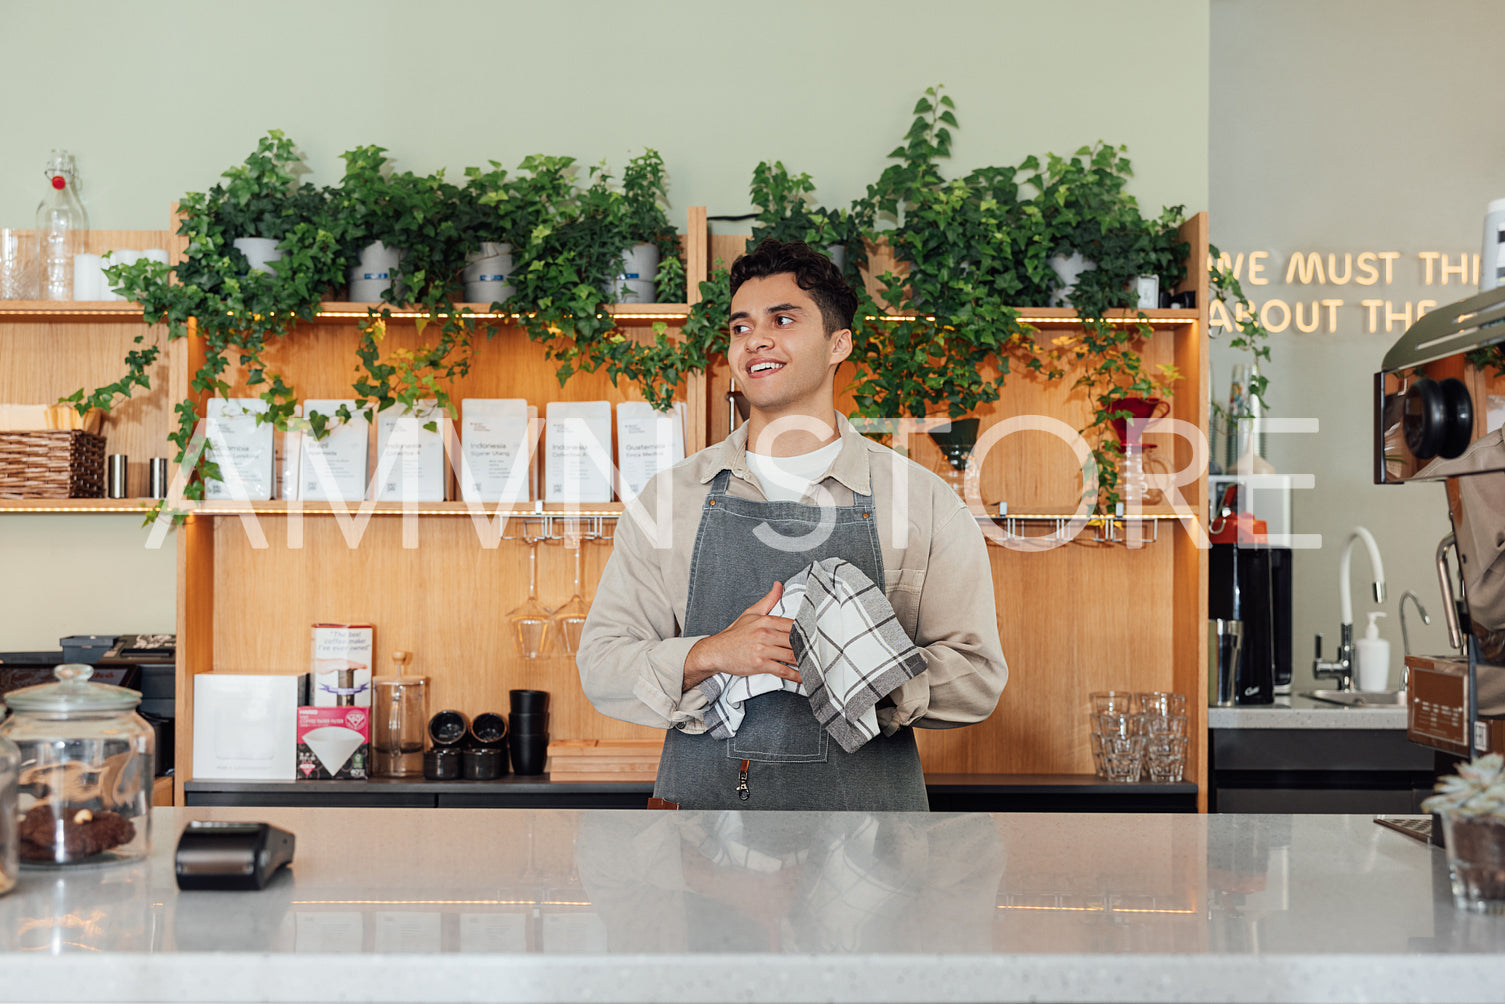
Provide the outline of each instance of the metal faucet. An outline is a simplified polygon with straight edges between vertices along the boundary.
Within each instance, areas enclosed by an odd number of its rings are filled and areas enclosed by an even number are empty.
[[[1400,620],[1403,639],[1403,649],[1404,655],[1408,656],[1412,654],[1410,645],[1405,612],[1405,606],[1408,599],[1414,603],[1416,609],[1424,624],[1430,625],[1430,618],[1424,606],[1420,603],[1418,595],[1413,591],[1407,590],[1402,596],[1399,602]]]
[[[1421,614],[1421,622],[1429,626],[1432,618],[1427,616],[1427,608],[1421,606],[1421,598],[1408,589],[1401,596],[1401,651],[1410,656],[1410,636],[1406,630],[1406,599],[1416,604],[1416,613]],[[1401,659],[1401,691],[1410,693],[1410,667],[1403,655]]]
[[[1340,691],[1351,691],[1353,682],[1353,622],[1351,588],[1351,556],[1354,543],[1362,540],[1367,550],[1373,575],[1373,595],[1376,602],[1384,602],[1386,594],[1382,560],[1374,536],[1365,528],[1357,525],[1347,539],[1340,556],[1340,642],[1336,660],[1328,661],[1322,659],[1322,634],[1317,634],[1313,670],[1314,677],[1336,679]]]

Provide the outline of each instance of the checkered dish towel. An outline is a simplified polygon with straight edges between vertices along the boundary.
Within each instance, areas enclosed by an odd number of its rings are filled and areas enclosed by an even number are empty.
[[[743,720],[745,702],[761,694],[784,690],[808,696],[814,716],[846,752],[853,752],[879,733],[875,708],[877,701],[925,669],[924,655],[902,629],[882,590],[852,563],[829,557],[808,566],[789,579],[771,615],[792,618],[791,643],[803,682],[798,684],[768,673],[746,676],[717,673],[699,685],[708,702],[704,722],[712,738],[732,738]]]

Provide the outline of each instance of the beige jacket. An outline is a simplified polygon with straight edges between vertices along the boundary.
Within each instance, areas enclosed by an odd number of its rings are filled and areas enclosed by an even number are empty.
[[[941,479],[887,448],[867,440],[838,415],[842,448],[827,473],[806,495],[807,504],[851,505],[854,490],[873,494],[888,598],[903,628],[924,652],[927,669],[892,693],[893,707],[879,707],[879,724],[889,735],[902,725],[945,729],[982,721],[992,712],[1008,677],[998,631],[990,562],[984,537],[960,498]],[[701,636],[682,636],[693,547],[709,482],[723,469],[731,469],[730,494],[763,501],[762,489],[746,463],[746,425],[730,436],[656,476],[619,519],[613,547],[585,625],[577,659],[584,692],[597,709],[611,718],[654,727],[701,733],[706,699],[698,689],[683,691],[685,656]]]

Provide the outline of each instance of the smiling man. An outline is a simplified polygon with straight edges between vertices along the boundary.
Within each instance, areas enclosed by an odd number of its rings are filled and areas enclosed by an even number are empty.
[[[984,539],[961,499],[938,477],[857,433],[834,408],[834,374],[851,352],[856,296],[830,260],[803,244],[768,239],[733,264],[728,363],[749,404],[749,419],[729,437],[656,476],[638,499],[643,509],[622,519],[583,633],[577,661],[585,694],[607,716],[667,730],[653,801],[665,807],[924,811],[928,805],[912,728],[951,728],[981,721],[991,713],[1008,676],[998,636],[991,570]],[[850,751],[817,716],[801,677],[795,638],[806,661],[824,650],[877,699],[872,732]],[[830,607],[862,611],[860,637],[837,637],[854,618],[809,621],[782,603],[785,582],[805,583],[813,564],[836,570]],[[910,670],[900,678],[888,663],[905,659]],[[868,583],[884,593],[861,598]],[[745,697],[727,709],[731,692]]]

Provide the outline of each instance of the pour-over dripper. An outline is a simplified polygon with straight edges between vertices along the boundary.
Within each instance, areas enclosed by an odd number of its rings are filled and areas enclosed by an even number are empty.
[[[1136,443],[1154,423],[1169,413],[1169,403],[1161,399],[1152,397],[1124,397],[1108,401],[1106,411],[1110,414],[1119,413],[1119,417],[1111,418],[1111,425],[1120,444],[1127,445],[1132,440]],[[1131,420],[1135,423],[1132,430],[1129,425]],[[1128,417],[1123,417],[1123,413],[1127,413]]]
[[[959,494],[963,494],[968,469],[977,440],[979,419],[975,418],[952,419],[949,425],[931,430],[928,434],[940,449],[948,464],[940,470],[941,475]]]

